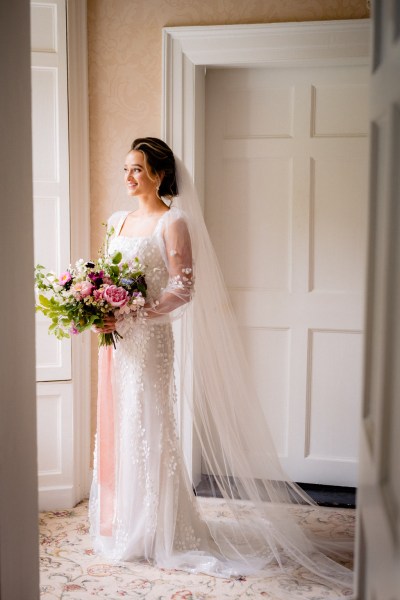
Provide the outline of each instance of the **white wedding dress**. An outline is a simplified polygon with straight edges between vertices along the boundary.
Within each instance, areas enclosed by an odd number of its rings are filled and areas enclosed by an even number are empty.
[[[155,559],[157,563],[167,560],[173,553],[199,549],[209,537],[207,529],[199,514],[194,494],[183,464],[177,432],[175,412],[176,395],[173,372],[174,346],[171,321],[161,317],[147,320],[128,318],[117,329],[124,335],[113,352],[113,386],[115,414],[115,475],[116,479],[112,535],[101,536],[100,531],[100,498],[96,463],[90,503],[90,516],[96,551],[115,559],[130,560],[137,558]],[[151,235],[142,237],[125,237],[118,234],[128,213],[117,213],[111,217],[110,224],[114,226],[115,233],[109,245],[109,254],[120,251],[125,262],[137,258],[146,269],[147,295],[148,301],[153,302],[160,299],[167,286],[176,288],[179,293],[165,299],[168,308],[161,306],[158,310],[166,311],[183,303],[186,291],[190,298],[189,276],[184,283],[182,269],[191,270],[191,262],[181,265],[182,253],[177,262],[178,250],[170,248],[168,257],[160,252],[160,238],[164,220],[180,219],[179,210],[174,208],[159,219]]]
[[[128,213],[115,213],[108,222],[116,229],[109,246],[110,255],[119,250],[125,262],[137,257],[145,267],[150,313],[157,318],[124,318],[117,327],[123,337],[115,347],[101,348],[99,359],[99,409],[94,470],[89,509],[94,550],[112,560],[147,559],[161,567],[226,576],[266,572],[271,568],[301,566],[316,581],[326,580],[351,587],[352,573],[327,556],[329,550],[324,539],[321,544],[311,540],[289,514],[294,502],[311,502],[283,473],[254,391],[246,375],[235,327],[219,274],[206,233],[197,241],[193,225],[179,208],[173,207],[154,223],[145,223],[141,237],[126,237],[119,234]],[[178,438],[175,413],[174,348],[171,320],[194,304],[194,321],[181,327],[187,339],[186,363],[179,366],[193,369],[193,416],[202,449],[204,472],[210,474],[210,483],[224,499],[227,518],[210,520],[204,506],[209,500],[199,500],[194,494],[186,471]],[[207,261],[194,251],[200,243],[208,250]],[[294,589],[285,597],[296,598]],[[195,286],[194,302],[188,304]],[[200,216],[193,219],[198,229]],[[341,552],[332,543],[330,550]],[[192,240],[195,261],[192,265]]]

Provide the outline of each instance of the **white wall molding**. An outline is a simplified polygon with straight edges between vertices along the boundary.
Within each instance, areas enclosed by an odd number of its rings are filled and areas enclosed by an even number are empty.
[[[67,485],[65,486],[42,486],[40,489],[40,511],[54,511],[58,506],[58,510],[69,509],[76,505],[76,492],[73,485]]]
[[[369,50],[369,21],[365,19],[355,20],[280,23],[254,25],[243,25],[184,27],[165,28],[164,31],[174,49],[179,45],[183,53],[194,65],[223,66],[255,66],[260,65],[281,66],[284,61],[292,66],[315,65],[318,59],[323,66],[328,60],[338,65],[338,60],[342,59],[346,61],[350,58],[357,64],[363,64]]]

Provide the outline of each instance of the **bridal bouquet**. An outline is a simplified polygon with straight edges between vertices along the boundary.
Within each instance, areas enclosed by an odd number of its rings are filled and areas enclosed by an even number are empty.
[[[122,256],[119,251],[110,256],[103,255],[95,262],[79,260],[58,276],[52,272],[47,272],[41,264],[35,267],[35,284],[37,289],[44,293],[39,293],[36,309],[53,321],[49,327],[49,333],[53,333],[58,339],[67,338],[72,334],[78,334],[93,326],[102,327],[105,315],[113,315],[117,318],[132,312],[138,313],[145,303],[147,287],[144,268],[137,258],[128,262],[122,262]],[[99,334],[99,345],[115,345],[122,336],[116,332]]]

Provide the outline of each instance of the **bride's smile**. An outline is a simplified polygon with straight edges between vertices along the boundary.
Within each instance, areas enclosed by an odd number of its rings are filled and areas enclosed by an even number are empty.
[[[156,176],[149,173],[149,168],[145,163],[143,153],[139,151],[132,151],[128,153],[124,167],[125,179],[128,195],[156,197],[157,187],[159,184],[159,180]]]

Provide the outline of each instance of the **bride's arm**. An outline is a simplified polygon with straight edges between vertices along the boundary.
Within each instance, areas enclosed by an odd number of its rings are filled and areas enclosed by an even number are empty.
[[[186,222],[183,218],[178,218],[167,225],[163,233],[163,237],[165,253],[165,258],[169,274],[169,279],[166,287],[158,300],[153,306],[145,308],[146,318],[150,319],[162,316],[171,312],[187,303],[191,300],[194,280],[193,279],[192,249],[190,236]]]

